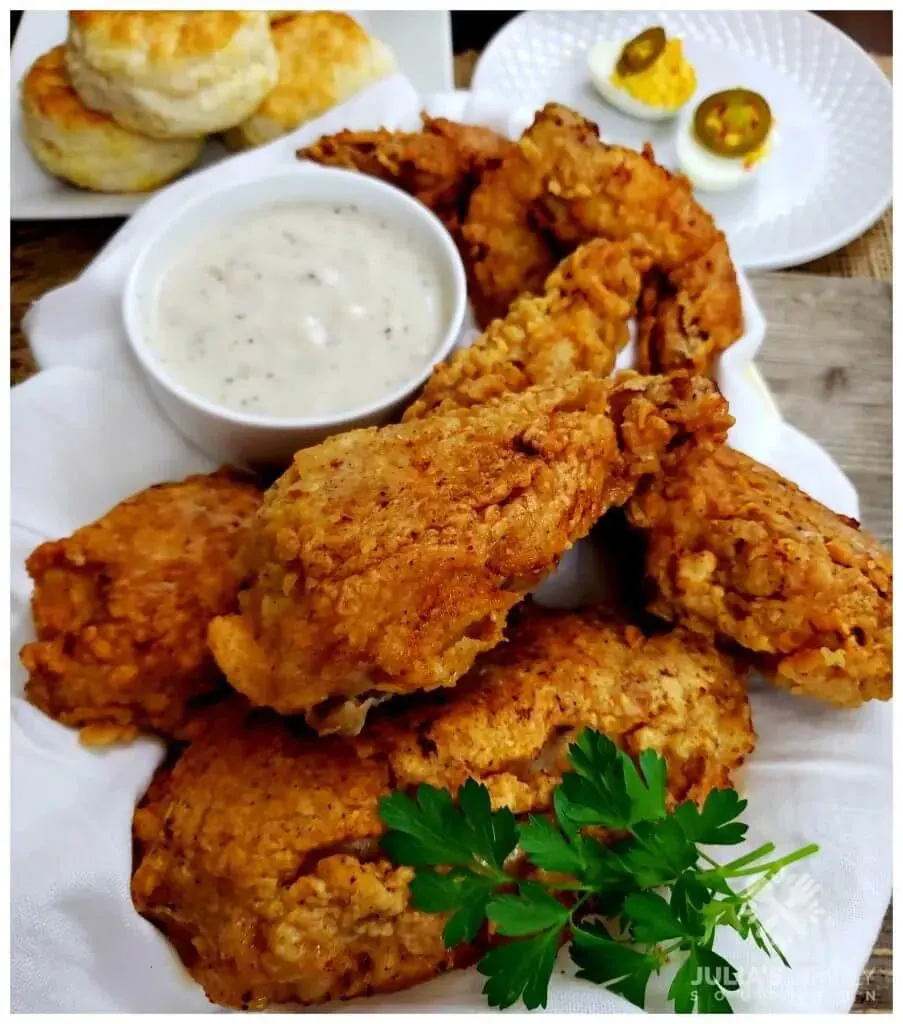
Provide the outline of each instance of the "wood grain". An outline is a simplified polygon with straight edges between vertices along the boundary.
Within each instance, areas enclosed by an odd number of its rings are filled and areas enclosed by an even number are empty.
[[[91,261],[124,221],[118,217],[92,220],[13,222],[11,226],[11,384],[20,383],[36,370],[26,339],[21,330],[22,318],[30,305],[45,293],[76,278]]]
[[[768,336],[757,361],[787,420],[820,442],[848,474],[859,491],[863,526],[886,543],[891,540],[892,444],[892,316],[891,287],[883,282],[822,277],[797,273],[751,274],[751,279],[768,325]]]

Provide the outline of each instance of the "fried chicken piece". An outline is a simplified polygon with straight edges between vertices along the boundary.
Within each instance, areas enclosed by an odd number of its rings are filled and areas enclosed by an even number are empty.
[[[737,452],[724,447],[689,469],[680,468],[647,483],[628,506],[628,517],[647,539],[647,572],[657,591],[649,610],[701,634],[726,638],[760,655],[759,664],[781,687],[848,708],[870,699],[889,699],[892,691],[891,668],[892,562],[889,554],[853,520],[838,516],[770,469]]]
[[[379,797],[423,782],[454,789],[470,776],[487,784],[495,806],[506,804],[518,813],[546,811],[564,765],[568,741],[587,725],[601,730],[632,755],[651,747],[668,761],[668,803],[703,799],[712,788],[724,786],[755,745],[742,671],[730,657],[679,631],[646,639],[637,629],[596,611],[580,614],[531,611],[513,630],[509,642],[487,656],[444,700],[377,724],[355,740],[310,741],[292,733],[284,721],[260,712],[249,722],[224,718],[192,744],[171,769],[159,772],[133,822],[137,853],[131,892],[137,909],[164,929],[211,1000],[226,1006],[262,1008],[269,1003],[315,1003],[401,989],[476,960],[487,942],[484,933],[473,946],[446,951],[441,935],[445,917],[413,910],[408,896],[412,870],[392,865],[380,851]]]
[[[511,143],[502,136],[482,126],[467,125],[423,115],[423,129],[418,132],[394,132],[383,129],[372,131],[344,131],[320,139],[309,147],[298,151],[298,157],[324,165],[354,170],[380,179],[400,188],[437,213],[454,234],[472,191],[481,175],[498,160]]]
[[[461,224],[462,252],[473,286],[470,291],[479,298],[474,303],[477,322],[484,328],[493,320],[505,317],[512,303],[520,297],[540,294],[546,279],[569,249],[555,245],[552,235],[539,229],[532,218],[532,208],[542,195],[542,182],[527,159],[521,145],[512,145],[503,155],[499,165],[484,174],[472,194]]]
[[[142,729],[173,736],[185,724],[194,704],[223,685],[205,640],[208,621],[236,608],[240,577],[234,559],[249,522],[260,506],[262,495],[254,484],[232,472],[222,471],[149,488],[127,499],[67,539],[41,544],[29,557],[26,568],[35,582],[32,607],[38,640],[23,646],[20,657],[29,674],[26,697],[53,719],[80,728],[82,741],[93,745],[131,739]]]
[[[711,373],[717,356],[737,340],[743,332],[742,305],[734,267],[725,238],[720,234],[703,254],[667,274],[655,273],[644,288],[637,319],[637,367],[647,373],[667,372],[675,368],[684,368],[703,373]]]
[[[649,147],[640,152],[600,142],[596,125],[560,104],[547,104],[515,147],[475,191],[461,232],[471,247],[473,274],[485,294],[503,305],[519,294],[537,291],[543,252],[548,260],[594,237],[626,244],[637,260],[656,269],[643,296],[638,321],[638,368],[645,373],[682,369],[709,373],[716,356],[740,336],[743,328],[740,292],[724,236],[693,196],[689,181],[658,166]]]
[[[458,351],[434,369],[418,399],[404,413],[405,422],[449,408],[476,405],[503,394],[522,392],[535,384],[565,384],[576,372],[589,371],[603,378],[611,373],[618,353],[629,340],[628,320],[637,301],[642,281],[635,263],[626,256],[625,247],[599,239],[585,244],[562,262],[546,281],[543,296],[516,300],[504,319],[497,320],[469,347]]]
[[[212,620],[208,642],[229,682],[256,703],[287,713],[303,712],[318,731],[357,732],[371,703],[387,696],[453,685],[480,653],[499,643],[508,611],[555,566],[560,557],[611,506],[624,504],[640,478],[694,448],[722,442],[731,420],[721,395],[703,377],[645,378],[629,373],[604,381],[584,372],[561,387],[541,387],[399,425],[349,432],[298,453],[291,468],[268,492],[244,553],[251,584],[241,597],[241,614]]]

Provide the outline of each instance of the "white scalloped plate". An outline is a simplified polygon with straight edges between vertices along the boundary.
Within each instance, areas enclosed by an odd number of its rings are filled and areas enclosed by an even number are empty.
[[[741,84],[766,95],[777,123],[773,152],[755,181],[730,194],[699,194],[728,236],[735,262],[749,269],[776,269],[796,265],[841,247],[870,227],[890,204],[892,192],[892,86],[864,50],[825,21],[806,11],[734,12],[528,12],[511,21],[491,42],[476,67],[472,88],[494,92],[534,107],[554,99],[573,107],[599,123],[604,140],[637,148],[649,140],[662,164],[674,168],[673,122],[653,123],[630,119],[606,104],[590,84],[586,69],[586,51],[598,40],[625,41],[652,24],[662,24],[669,33],[683,37],[687,56],[698,72],[698,96]]]

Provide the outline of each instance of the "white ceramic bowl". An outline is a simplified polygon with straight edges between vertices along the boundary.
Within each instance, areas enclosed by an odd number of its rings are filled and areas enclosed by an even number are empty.
[[[188,439],[215,459],[243,466],[284,466],[298,449],[318,442],[330,435],[358,427],[385,424],[398,414],[428,377],[433,366],[448,355],[458,338],[467,306],[466,276],[459,254],[443,225],[429,210],[398,189],[357,173],[299,163],[297,168],[213,192],[187,205],[143,246],[128,277],[123,298],[123,314],[128,340],[149,390],[175,427]],[[287,419],[244,414],[215,405],[190,391],[169,376],[146,341],[147,307],[175,254],[216,227],[256,210],[290,202],[354,203],[361,211],[381,214],[418,238],[434,261],[442,283],[447,313],[444,333],[429,363],[400,387],[374,403],[327,416]]]

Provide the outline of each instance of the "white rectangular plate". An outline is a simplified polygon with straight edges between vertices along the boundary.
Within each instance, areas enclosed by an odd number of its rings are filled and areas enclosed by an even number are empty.
[[[153,193],[137,194],[101,194],[80,190],[48,175],[33,160],[23,139],[18,95],[20,81],[36,58],[65,40],[68,11],[29,12],[23,14],[11,51],[11,219],[78,219],[113,216],[128,216]],[[453,75],[450,18],[447,11],[428,12],[355,12],[355,17],[392,49],[402,68],[421,95],[453,89]],[[198,167],[227,158],[227,153],[219,144],[210,142],[207,146]]]

